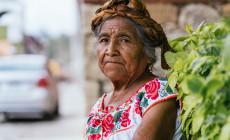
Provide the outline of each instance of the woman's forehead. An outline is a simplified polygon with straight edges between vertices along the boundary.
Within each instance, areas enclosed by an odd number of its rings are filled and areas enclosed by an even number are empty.
[[[136,30],[134,25],[127,19],[122,17],[115,17],[113,18],[108,20],[104,22],[101,28],[100,34],[106,32],[122,32],[135,35],[137,34],[137,30]]]

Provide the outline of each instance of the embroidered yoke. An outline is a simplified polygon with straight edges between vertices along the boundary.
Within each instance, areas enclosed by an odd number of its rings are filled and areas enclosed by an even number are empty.
[[[167,100],[174,97],[177,97],[177,93],[173,93],[170,87],[165,88],[167,83],[167,79],[159,78],[155,78],[147,83],[134,93],[132,97],[122,104],[116,107],[108,106],[103,110],[103,102],[106,95],[105,93],[96,103],[90,112],[88,119],[86,128],[84,134],[84,139],[89,140],[131,140],[134,133],[137,128],[141,122],[143,117],[148,110],[150,108],[157,103]],[[177,130],[180,128],[178,124],[178,118],[177,120],[176,133],[181,133]],[[180,108],[178,109],[178,117],[179,115]]]

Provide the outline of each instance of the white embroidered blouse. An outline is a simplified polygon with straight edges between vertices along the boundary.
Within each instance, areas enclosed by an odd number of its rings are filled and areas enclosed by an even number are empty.
[[[143,117],[148,110],[150,108],[156,104],[163,101],[177,96],[177,92],[173,93],[170,87],[165,88],[167,83],[167,79],[163,78],[155,78],[147,83],[134,93],[132,97],[122,104],[116,107],[108,106],[103,110],[103,103],[104,99],[107,94],[104,94],[96,103],[90,112],[88,119],[86,128],[84,134],[84,139],[89,140],[131,140],[134,133],[137,128],[141,122]],[[180,129],[180,123],[178,119],[180,111],[180,106],[178,110],[176,129],[173,140],[179,140],[182,135]]]

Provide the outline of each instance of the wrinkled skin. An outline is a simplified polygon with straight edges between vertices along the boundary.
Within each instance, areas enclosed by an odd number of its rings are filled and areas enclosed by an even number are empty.
[[[139,37],[135,28],[129,21],[125,19],[120,17],[116,17],[105,22],[102,26],[98,39],[97,54],[99,59],[98,64],[101,70],[113,83],[118,81],[122,82],[127,83],[131,82],[137,79],[140,75],[144,73],[147,63],[150,63],[146,57],[143,51],[143,44]]]

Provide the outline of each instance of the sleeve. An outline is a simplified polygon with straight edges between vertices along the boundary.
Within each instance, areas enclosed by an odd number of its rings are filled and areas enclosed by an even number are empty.
[[[168,80],[164,78],[158,78],[160,79],[155,78],[155,79],[150,81],[143,86],[142,92],[144,92],[144,95],[140,102],[140,106],[142,111],[142,118],[146,112],[153,106],[158,103],[169,99],[175,97],[177,97],[178,93],[177,91],[173,92],[171,88],[168,86],[166,87]]]

